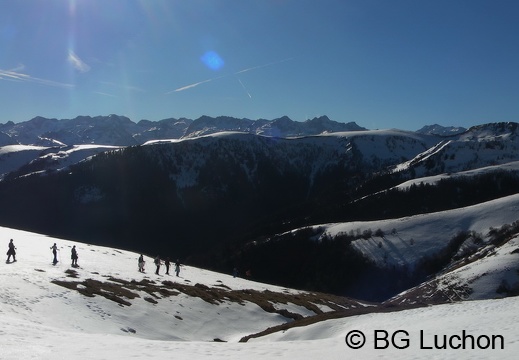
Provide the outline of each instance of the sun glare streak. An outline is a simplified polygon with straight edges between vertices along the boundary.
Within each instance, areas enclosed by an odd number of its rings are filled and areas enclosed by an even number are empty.
[[[74,17],[75,17],[76,11],[76,0],[69,0],[69,16]]]
[[[68,0],[68,11],[69,9],[68,18],[68,36],[67,61],[72,64],[72,68],[75,68],[74,62],[75,46],[75,29],[76,7],[76,0]],[[74,81],[74,76],[73,71],[70,71],[69,76],[73,83]]]
[[[76,16],[76,0],[69,0],[69,9],[68,7],[69,13],[68,15],[69,17],[68,42],[68,53],[74,52],[75,48],[75,33],[74,28]]]

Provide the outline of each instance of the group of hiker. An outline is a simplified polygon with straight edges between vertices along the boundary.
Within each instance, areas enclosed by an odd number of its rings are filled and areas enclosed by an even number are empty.
[[[78,263],[77,265],[78,256],[76,248],[76,246],[74,245],[71,250],[71,259],[72,261],[71,266],[74,267],[79,267]],[[57,254],[57,253],[59,250],[56,243],[54,243],[54,244],[50,249],[52,250],[53,256],[53,265],[55,265],[58,263]]]
[[[155,274],[160,275],[159,271],[161,266],[164,265],[166,269],[165,274],[170,276],[169,271],[171,265],[174,264],[175,268],[174,268],[176,276],[179,277],[181,266],[179,259],[178,259],[173,263],[168,256],[163,262],[158,254],[154,259],[154,264],[156,267]],[[6,264],[10,262],[12,256],[12,262],[16,262],[16,248],[12,238],[8,245],[7,258]],[[76,268],[79,267],[78,262],[78,254],[75,244],[71,249],[71,266]],[[53,258],[52,264],[55,265],[59,262],[58,258],[58,254],[59,248],[55,242],[50,248],[52,250]],[[143,255],[141,254],[138,259],[138,271],[144,274],[145,270],[145,266],[146,262]],[[238,277],[239,273],[237,268],[234,268],[232,273],[233,277]],[[251,273],[249,269],[245,273],[247,278],[251,278]]]
[[[163,264],[166,266],[166,275],[169,275],[169,268],[171,264],[169,257],[164,261],[161,260],[159,256],[157,256],[154,261],[156,268],[155,274],[159,275],[160,266]],[[10,263],[12,258],[14,263],[16,260],[16,248],[14,245],[13,238],[9,242],[7,253],[7,259],[6,263]],[[78,255],[75,244],[70,251],[70,258],[72,261],[71,267],[79,267],[77,262],[78,258]],[[52,260],[52,264],[55,265],[59,262],[58,257],[58,246],[55,242],[50,248],[52,251],[53,258]],[[139,272],[144,272],[144,266],[146,262],[142,253],[138,261]],[[180,260],[175,261],[175,273],[178,277],[180,274]]]
[[[159,255],[157,255],[154,260],[154,265],[155,263],[156,269],[155,274],[160,275],[159,272],[161,265],[164,264],[166,268],[166,270],[165,274],[169,276],[169,269],[171,265],[171,262],[169,257],[167,257],[165,261],[161,260]],[[144,272],[144,268],[145,264],[144,256],[141,254],[138,260],[138,268],[139,272]],[[177,259],[175,263],[175,272],[177,277],[179,277],[180,269],[181,265],[179,260]]]
[[[13,262],[16,262],[16,248],[14,244],[13,239],[10,239],[10,241],[8,245],[7,258],[6,263],[10,263],[11,255],[13,259],[12,263]],[[78,267],[77,260],[78,260],[78,256],[75,244],[71,250],[71,261],[72,259],[71,266],[74,267]],[[53,256],[53,260],[52,262],[55,266],[58,262],[58,252],[59,250],[56,243],[55,243],[49,248],[52,250]]]
[[[172,263],[168,256],[163,262],[158,255],[154,260],[156,268],[155,274],[159,275],[159,271],[162,264],[164,264],[166,268],[165,274],[169,276],[169,270]],[[10,263],[11,256],[13,260],[12,262],[16,262],[16,248],[12,238],[8,244],[7,259],[6,263]],[[71,267],[79,267],[78,262],[78,255],[75,244],[71,250]],[[53,258],[52,264],[55,265],[59,262],[58,259],[58,253],[59,249],[55,242],[50,248],[52,250]],[[141,254],[138,260],[138,271],[144,273],[144,269],[145,263],[144,256]],[[179,277],[181,264],[178,259],[174,262],[176,276]]]

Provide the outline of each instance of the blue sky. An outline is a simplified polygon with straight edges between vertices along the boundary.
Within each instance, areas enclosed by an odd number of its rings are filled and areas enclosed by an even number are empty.
[[[273,119],[286,115],[298,121],[324,115],[341,122],[354,121],[367,128],[393,128],[415,130],[429,124],[466,126],[498,121],[519,121],[519,1],[435,0],[122,0],[0,0],[0,123],[25,121],[33,117],[72,118],[79,115],[126,115],[134,121],[184,117],[195,119],[202,115]]]

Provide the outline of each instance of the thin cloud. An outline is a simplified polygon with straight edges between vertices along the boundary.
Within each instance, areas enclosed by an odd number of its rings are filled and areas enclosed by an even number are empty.
[[[122,87],[124,88],[124,89],[135,92],[145,92],[147,91],[141,88],[136,86],[127,85]]]
[[[113,88],[120,89],[126,91],[139,92],[143,93],[147,91],[146,90],[136,86],[128,85],[123,85],[118,83],[106,81],[98,81],[99,84],[105,85]]]
[[[213,78],[202,81],[181,87],[171,91],[170,91],[165,94],[170,94],[174,92],[178,92],[190,89],[202,84],[206,83],[223,78],[229,76],[241,74],[250,71],[270,66],[288,61],[292,60],[294,58],[288,58],[281,60],[277,61],[268,63],[263,65],[256,66],[244,69],[231,74],[224,75],[216,78]],[[240,80],[238,80],[244,88],[248,95],[251,97],[250,95],[243,85]]]
[[[100,95],[108,97],[118,98],[118,96],[111,94],[103,92],[98,91],[94,91],[94,93]]]
[[[0,80],[9,80],[13,81],[34,83],[47,86],[67,88],[73,88],[75,85],[64,83],[58,82],[50,80],[34,77],[27,74],[21,73],[16,71],[8,70],[4,70],[0,69]],[[19,68],[21,67],[16,67]]]
[[[14,72],[19,72],[24,70],[25,69],[25,65],[20,63],[21,64],[18,64],[15,68],[7,70],[9,71]]]
[[[83,73],[87,72],[90,70],[90,66],[83,61],[71,50],[70,49],[68,56],[68,60],[71,65],[77,70]]]

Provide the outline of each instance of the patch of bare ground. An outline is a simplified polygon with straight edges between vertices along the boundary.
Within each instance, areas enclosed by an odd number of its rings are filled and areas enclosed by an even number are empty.
[[[384,302],[384,305],[391,306],[405,306],[419,304],[428,305],[432,305],[448,303],[467,300],[472,291],[467,284],[461,284],[457,285],[451,284],[442,284],[440,279],[434,279],[409,290],[404,293]]]
[[[305,313],[319,315],[365,308],[367,306],[376,306],[376,304],[362,304],[354,299],[322,293],[299,292],[295,293],[287,292],[259,291],[250,289],[238,290],[233,290],[223,284],[219,284],[212,287],[198,283],[194,285],[169,281],[157,282],[145,279],[139,281],[133,280],[129,281],[108,276],[106,281],[87,279],[82,281],[72,280],[53,280],[52,283],[78,292],[88,297],[102,296],[123,306],[131,306],[130,300],[141,297],[151,304],[157,304],[161,299],[178,295],[182,293],[192,297],[197,297],[208,303],[215,305],[226,303],[236,303],[242,305],[249,303],[255,304],[267,312],[276,313],[290,320],[301,320],[306,318],[298,312],[287,310],[291,308],[298,307],[306,309]],[[78,274],[73,270],[66,270],[67,276],[77,278]]]
[[[132,304],[126,299],[133,299],[140,296],[139,295],[123,287],[116,283],[108,282],[103,282],[92,279],[87,279],[83,281],[74,281],[52,280],[51,282],[69,289],[77,291],[83,295],[89,297],[93,297],[97,295],[102,296],[117,303],[122,306],[129,306]]]
[[[415,305],[399,306],[389,306],[377,305],[352,308],[351,309],[334,311],[307,317],[291,322],[271,327],[258,333],[252,334],[241,338],[239,342],[246,342],[252,338],[257,338],[281,331],[285,331],[291,328],[308,326],[319,322],[329,320],[374,313],[386,313],[407,310],[427,306],[423,304],[413,304]]]

